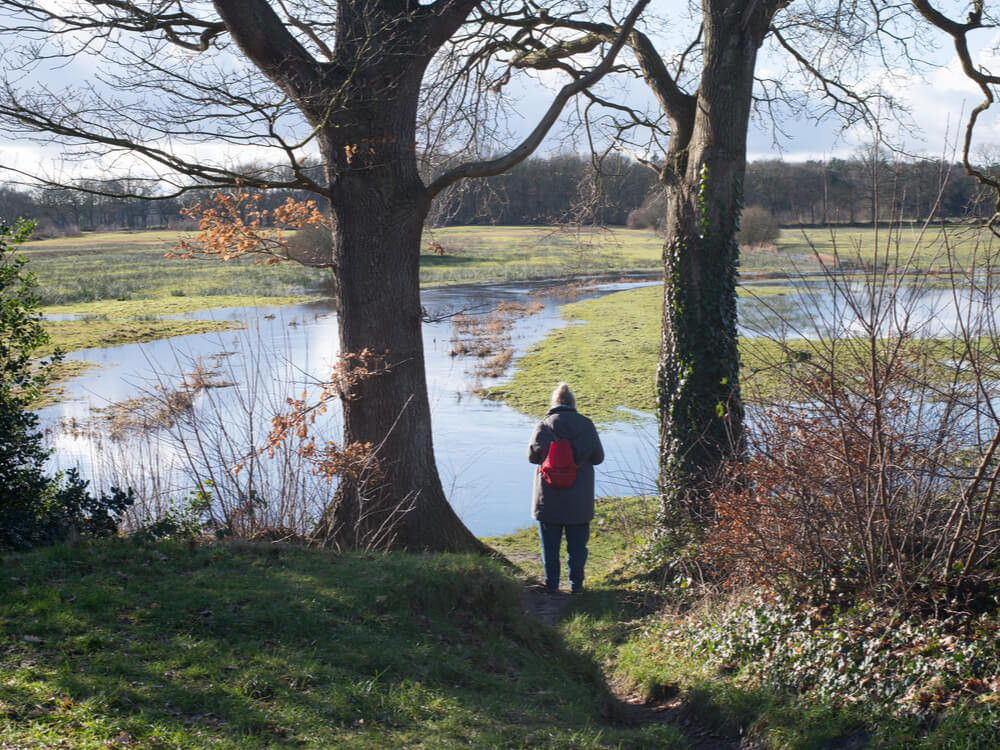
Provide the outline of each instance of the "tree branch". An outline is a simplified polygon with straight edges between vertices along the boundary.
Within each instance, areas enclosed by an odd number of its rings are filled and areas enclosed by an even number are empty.
[[[627,17],[605,57],[597,67],[561,89],[536,127],[519,145],[502,157],[490,160],[467,162],[448,171],[436,178],[428,188],[428,195],[432,198],[445,188],[461,179],[473,177],[483,177],[499,174],[511,168],[529,156],[539,145],[558,118],[564,105],[571,97],[593,85],[611,70],[616,57],[628,38],[640,13],[644,10],[650,0],[639,0]]]

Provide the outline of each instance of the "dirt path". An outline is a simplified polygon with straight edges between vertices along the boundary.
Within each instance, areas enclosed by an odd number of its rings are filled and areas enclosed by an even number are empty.
[[[652,722],[667,722],[675,725],[687,737],[691,750],[752,750],[752,745],[738,738],[724,737],[685,714],[682,701],[677,693],[659,701],[647,702],[642,697],[628,692],[605,677],[613,702],[608,706],[604,719],[617,725],[636,726]],[[530,585],[525,588],[522,600],[523,611],[551,626],[556,626],[564,611],[575,596],[565,592],[550,594],[541,585]]]

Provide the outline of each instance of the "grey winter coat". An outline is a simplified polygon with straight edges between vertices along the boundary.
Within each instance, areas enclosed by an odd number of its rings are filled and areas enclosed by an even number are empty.
[[[538,469],[535,470],[532,506],[532,517],[538,521],[562,524],[577,524],[588,523],[594,516],[594,466],[604,461],[604,452],[596,429],[591,420],[580,414],[572,407],[561,405],[549,410],[545,419],[536,426],[528,449],[528,460],[534,464],[542,464],[548,454],[549,446],[554,440],[565,439],[570,441],[578,469],[574,484],[567,488],[554,487],[545,482]]]

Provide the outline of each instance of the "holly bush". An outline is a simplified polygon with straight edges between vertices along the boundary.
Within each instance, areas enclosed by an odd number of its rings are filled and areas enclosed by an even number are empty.
[[[121,513],[134,501],[131,491],[112,490],[111,496],[92,497],[87,491],[88,483],[79,478],[75,470],[51,476],[44,470],[49,451],[44,447],[36,416],[29,407],[47,381],[49,366],[60,354],[47,361],[35,362],[34,353],[49,340],[41,322],[36,278],[26,269],[27,259],[14,249],[30,235],[34,223],[20,220],[12,225],[0,219],[0,549],[21,549],[59,541],[72,532],[98,534],[114,533]]]

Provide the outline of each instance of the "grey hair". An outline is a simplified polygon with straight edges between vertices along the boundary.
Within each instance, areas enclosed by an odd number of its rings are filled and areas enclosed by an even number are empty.
[[[554,390],[551,399],[551,407],[556,407],[560,405],[568,406],[572,408],[576,408],[576,399],[569,386],[566,382],[560,382]]]

